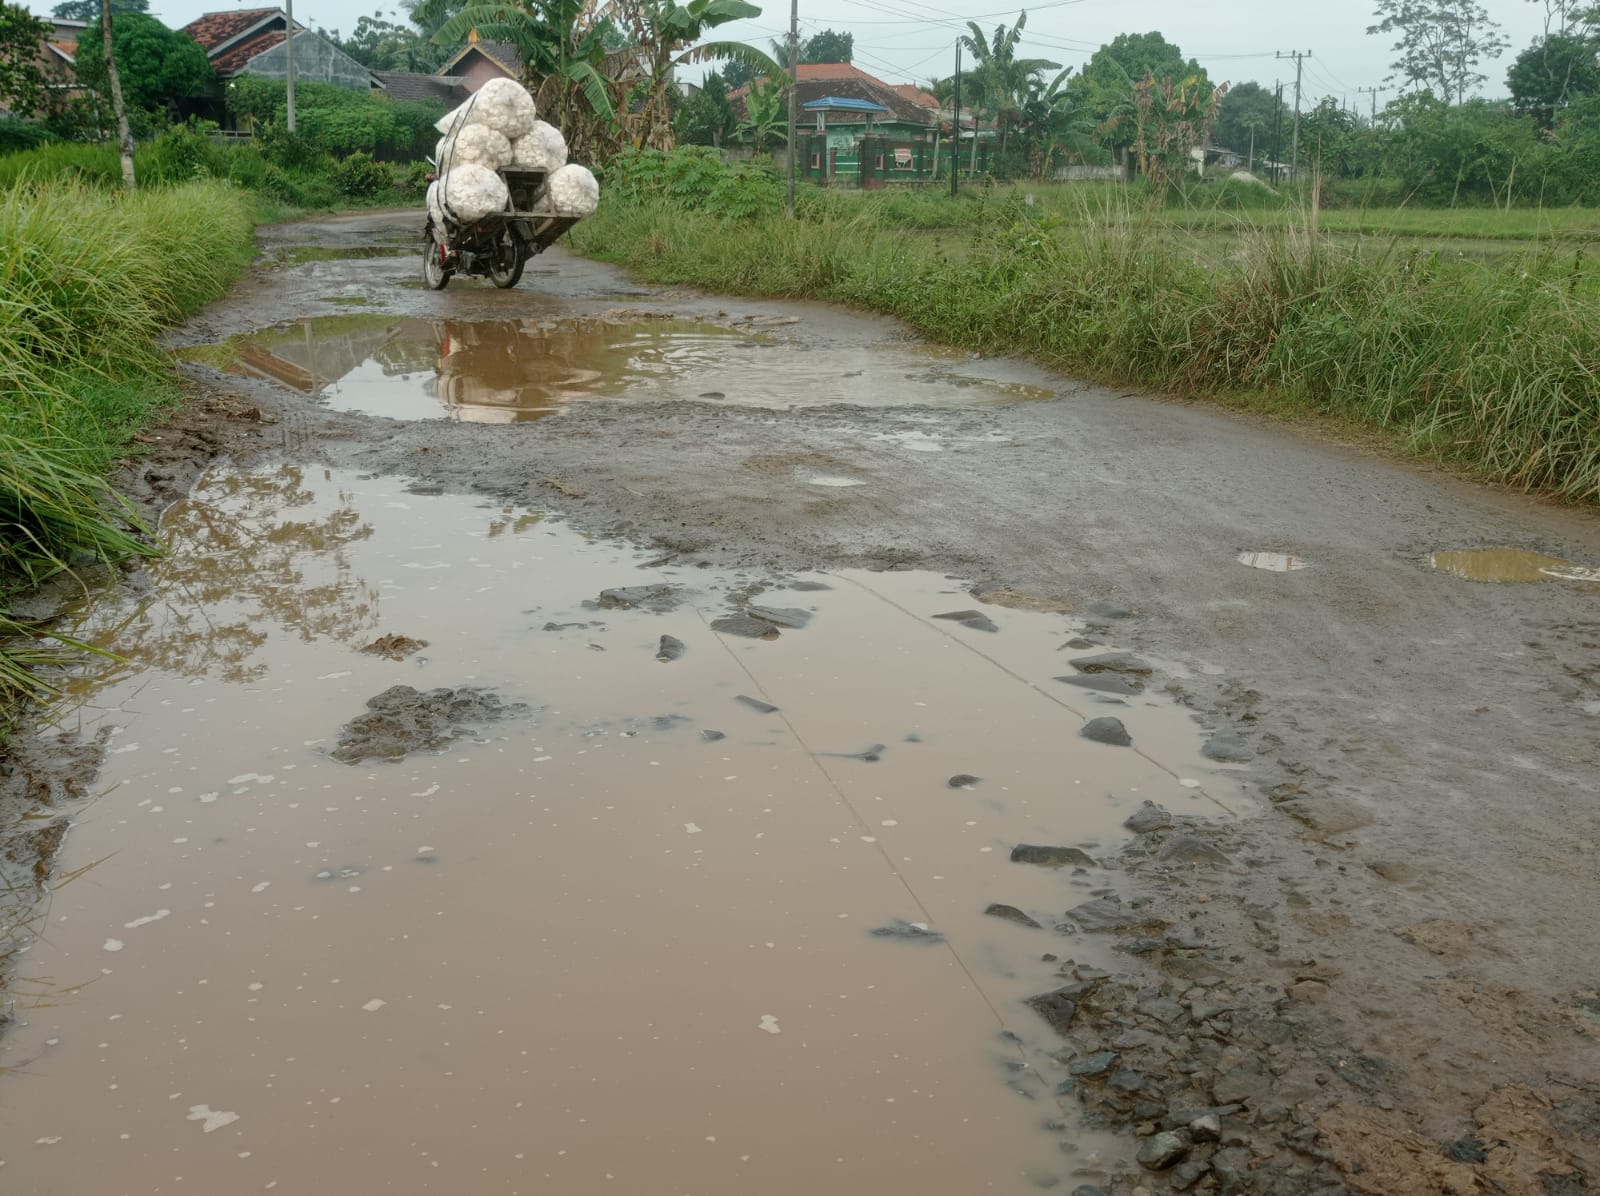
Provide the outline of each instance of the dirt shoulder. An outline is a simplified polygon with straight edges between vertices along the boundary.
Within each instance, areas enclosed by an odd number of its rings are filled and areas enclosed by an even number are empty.
[[[585,530],[629,536],[695,558],[781,570],[922,567],[1047,598],[1114,629],[1116,641],[1163,663],[1159,682],[1190,707],[1204,731],[1232,733],[1237,764],[1262,800],[1256,815],[1219,827],[1154,826],[1132,837],[1122,862],[1145,892],[1138,920],[1114,930],[1128,963],[1117,975],[1067,975],[1066,1050],[1077,1064],[1073,1090],[1091,1117],[1138,1134],[1161,1168],[1116,1181],[1112,1191],[1579,1193],[1600,1185],[1600,869],[1600,585],[1488,585],[1431,569],[1432,550],[1505,545],[1600,566],[1600,518],[1449,479],[1212,409],[1070,387],[1053,401],[974,410],[834,406],[790,411],[692,403],[579,404],[562,416],[509,427],[332,415],[289,392],[194,369],[195,399],[121,480],[153,512],[182,493],[210,460],[275,455],[414,477],[432,486],[558,509]],[[798,317],[789,331],[822,352],[904,336],[891,322],[816,305],[763,303],[641,288],[614,271],[552,250],[515,293],[461,287],[436,295],[409,288],[410,259],[329,260],[282,266],[269,255],[284,244],[355,246],[407,234],[410,218],[362,215],[267,231],[265,266],[176,337],[193,343],[329,310],[334,297],[367,296],[395,313],[475,318],[600,311],[623,305],[673,313]],[[72,789],[42,800],[25,737],[10,765],[30,803],[70,809]],[[1310,567],[1281,574],[1241,566],[1241,551],[1290,552]],[[802,469],[862,481],[832,492],[795,482]],[[35,872],[51,846],[43,841],[12,864]],[[1222,855],[1172,849],[1188,833]]]

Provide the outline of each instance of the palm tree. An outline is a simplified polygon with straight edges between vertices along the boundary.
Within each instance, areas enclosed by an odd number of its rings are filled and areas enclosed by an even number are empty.
[[[1062,64],[1044,59],[1018,59],[1015,53],[1026,23],[1025,9],[1010,30],[1002,24],[996,26],[991,40],[986,41],[982,29],[974,22],[968,21],[969,35],[962,35],[960,40],[973,56],[976,64],[972,73],[977,93],[982,99],[982,105],[995,120],[1000,130],[1000,157],[1004,156],[1009,125],[1020,112],[1032,78],[1046,70],[1059,69]]]

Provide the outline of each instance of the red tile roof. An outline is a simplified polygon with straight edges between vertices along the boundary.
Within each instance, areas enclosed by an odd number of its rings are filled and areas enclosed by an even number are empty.
[[[936,121],[937,100],[925,105],[900,88],[907,87],[912,93],[925,94],[910,85],[892,86],[850,64],[834,63],[830,64],[800,64],[797,68],[796,88],[800,104],[829,96],[866,100],[880,104],[890,110],[889,119],[911,124],[931,125]],[[743,118],[749,89],[747,84],[729,92],[727,97],[736,115]]]
[[[242,71],[252,59],[284,41],[286,36],[282,29],[268,29],[251,36],[211,58],[211,64],[219,75],[226,76]]]
[[[279,8],[260,8],[206,13],[182,28],[181,32],[186,33],[209,52],[253,26],[281,13]]]
[[[937,110],[941,109],[941,104],[935,96],[914,84],[899,84],[893,86],[893,90],[904,98],[921,107]]]

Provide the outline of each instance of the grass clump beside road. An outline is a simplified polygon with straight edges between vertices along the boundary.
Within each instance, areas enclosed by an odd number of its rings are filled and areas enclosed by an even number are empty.
[[[120,195],[87,183],[56,179],[47,184],[23,178],[0,189],[0,645],[0,739],[5,711],[39,686],[26,667],[42,651],[6,613],[11,596],[63,569],[148,550],[133,514],[103,480],[115,459],[128,449],[139,427],[176,399],[170,373],[154,340],[161,329],[220,294],[254,254],[255,205],[247,194],[217,182],[196,182]]]
[[[838,300],[896,316],[930,337],[980,352],[1023,352],[1076,377],[1320,416],[1384,432],[1408,450],[1492,480],[1581,502],[1600,500],[1600,288],[1583,245],[1538,239],[1491,261],[1464,261],[1399,241],[1330,238],[1313,210],[1256,221],[1235,211],[1227,240],[1185,228],[1166,205],[1095,192],[1074,204],[1065,189],[1030,204],[1020,190],[1006,197],[860,196],[802,190],[798,220],[784,219],[777,201],[753,219],[734,219],[623,186],[609,188],[598,214],[573,230],[579,250],[624,265],[647,279],[736,293]],[[951,217],[944,233],[928,233],[940,204]]]

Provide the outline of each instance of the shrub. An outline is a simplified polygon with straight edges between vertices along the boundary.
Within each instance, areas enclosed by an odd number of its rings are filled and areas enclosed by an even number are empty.
[[[386,165],[374,161],[370,155],[363,151],[358,151],[347,156],[334,169],[334,180],[339,189],[347,196],[358,198],[370,198],[394,186],[394,177]]]
[[[43,125],[34,121],[18,119],[8,115],[0,115],[0,154],[7,154],[34,149],[53,139],[48,129]]]
[[[770,159],[763,158],[743,163],[731,163],[714,147],[686,146],[670,151],[648,150],[624,150],[606,163],[604,195],[617,204],[665,204],[685,210],[701,211],[717,218],[747,221],[782,208],[783,193]]]

